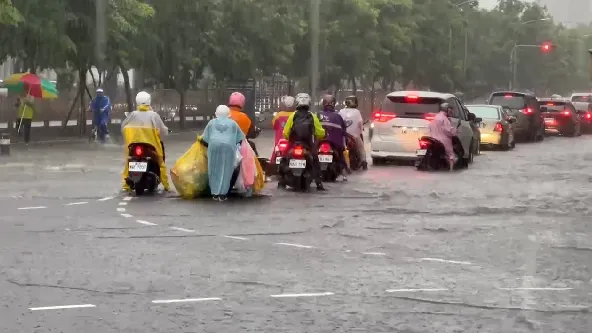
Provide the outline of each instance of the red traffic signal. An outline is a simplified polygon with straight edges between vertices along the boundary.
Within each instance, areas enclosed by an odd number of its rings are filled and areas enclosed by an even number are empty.
[[[542,52],[546,53],[552,50],[553,46],[551,42],[544,42],[541,46],[541,48]]]

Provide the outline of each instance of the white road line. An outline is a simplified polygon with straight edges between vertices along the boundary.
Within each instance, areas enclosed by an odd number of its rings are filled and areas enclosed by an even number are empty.
[[[121,206],[125,206],[129,203],[127,202],[121,202],[117,205]]]
[[[225,238],[240,240],[248,240],[247,238],[235,236],[223,235],[224,239]]]
[[[562,288],[546,287],[548,288],[542,287],[518,287],[516,288],[500,288],[498,289],[505,290],[523,290],[542,291],[562,291],[573,290],[573,288]]]
[[[91,304],[83,304],[79,305],[70,305],[58,306],[38,307],[30,308],[28,309],[32,311],[51,310],[67,309],[82,308],[92,308],[96,307],[95,305]]]
[[[366,252],[362,254],[367,255],[383,256],[386,256],[386,253],[378,252]]]
[[[188,229],[177,227],[172,227],[170,228],[178,231],[187,232],[188,232],[192,233],[196,231],[194,230]]]
[[[129,201],[133,199],[133,197],[127,196],[128,197],[124,197],[123,200],[124,201]]]
[[[129,214],[120,214],[121,216],[126,218],[130,218],[133,216]]]
[[[275,298],[287,298],[306,297],[310,297],[329,296],[334,295],[334,293],[330,292],[325,292],[321,293],[312,293],[292,294],[286,294],[270,295],[270,297]]]
[[[115,197],[109,196],[111,197],[105,197],[97,200],[100,201],[106,201],[111,200]]]
[[[220,301],[223,299],[219,298],[193,298],[191,299],[182,299],[162,300],[153,300],[152,303],[155,304],[167,304],[173,303],[194,302],[215,301]]]
[[[442,259],[438,258],[422,258],[419,260],[424,261],[428,261],[437,262],[448,263],[466,265],[472,265],[472,263],[470,262],[461,261],[447,260]]]
[[[78,205],[88,204],[88,202],[73,202],[71,203],[65,204],[65,206],[69,206]]]
[[[421,292],[440,291],[446,291],[449,289],[433,288],[421,288],[419,289],[389,289],[384,292],[390,293],[403,292]]]
[[[138,223],[150,226],[156,226],[157,224],[142,220],[138,220],[135,222],[139,222]]]
[[[117,208],[117,211],[120,212],[125,212],[126,210],[126,208]]]
[[[19,210],[29,210],[44,209],[48,207],[45,206],[35,206],[31,207],[23,207],[17,209]]]
[[[277,245],[289,246],[301,248],[308,248],[306,249],[315,248],[312,246],[302,245],[298,244],[288,243],[274,243]]]

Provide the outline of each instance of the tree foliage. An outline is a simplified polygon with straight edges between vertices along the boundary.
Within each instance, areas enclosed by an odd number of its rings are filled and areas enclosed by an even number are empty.
[[[567,28],[553,21],[545,8],[527,1],[499,0],[498,6],[491,10],[480,9],[476,1],[446,0],[320,0],[320,23],[318,29],[310,26],[310,1],[276,0],[106,0],[105,27],[106,31],[105,58],[101,60],[97,53],[97,23],[100,28],[102,20],[97,21],[96,0],[0,0],[0,59],[10,56],[22,60],[25,69],[54,68],[84,71],[95,66],[106,72],[125,72],[132,67],[142,74],[142,82],[178,90],[182,97],[186,90],[198,86],[205,73],[211,73],[211,78],[220,84],[273,74],[282,74],[306,87],[310,72],[311,35],[318,32],[320,39],[320,84],[322,89],[334,90],[349,84],[354,89],[367,88],[376,83],[388,91],[402,85],[448,91],[463,91],[467,95],[476,95],[507,86],[511,78],[510,54],[515,45],[531,45],[517,47],[517,83],[520,88],[546,92],[565,93],[573,89],[588,88],[586,45],[590,40],[590,27]],[[551,52],[545,53],[535,46],[550,40],[555,46]]]

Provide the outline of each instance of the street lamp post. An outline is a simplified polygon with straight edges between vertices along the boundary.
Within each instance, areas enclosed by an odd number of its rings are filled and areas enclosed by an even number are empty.
[[[520,47],[532,47],[532,45],[518,45],[516,39],[516,35],[518,28],[516,28],[514,32],[514,46],[510,53],[510,65],[511,79],[509,82],[509,90],[515,89],[517,80],[516,74],[517,70],[517,49]],[[543,18],[541,19],[537,19],[521,22],[520,26],[522,26],[536,22],[544,21],[548,21],[550,18]],[[534,45],[534,47],[538,47],[538,45]]]
[[[468,48],[468,17],[466,21],[465,31],[464,52],[464,59],[463,66],[466,74],[466,67]],[[449,54],[450,60],[452,57],[452,26],[450,26],[449,31]],[[454,6],[458,9],[460,9],[463,5],[471,3],[472,3],[476,0],[467,0],[458,4],[454,4]]]

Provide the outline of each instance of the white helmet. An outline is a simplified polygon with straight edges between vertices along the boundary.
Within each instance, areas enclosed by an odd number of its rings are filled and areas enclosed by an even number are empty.
[[[136,96],[136,106],[144,105],[149,106],[151,105],[151,95],[148,93],[144,91],[140,91]]]
[[[298,107],[301,106],[310,106],[311,101],[311,97],[306,93],[298,93],[295,99],[296,100],[296,104]]]

